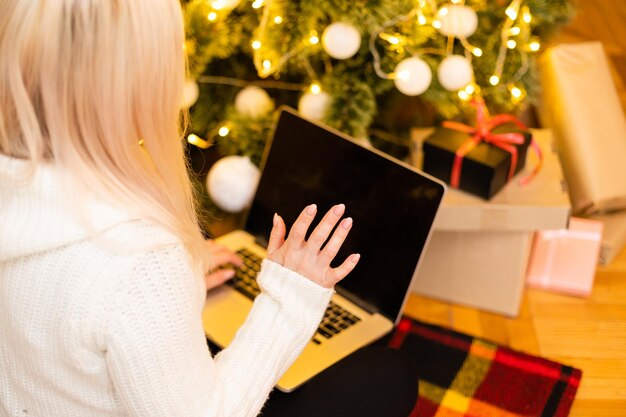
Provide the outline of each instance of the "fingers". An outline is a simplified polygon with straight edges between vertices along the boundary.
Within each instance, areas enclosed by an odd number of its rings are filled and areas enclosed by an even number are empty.
[[[208,290],[215,288],[221,285],[233,277],[235,273],[235,271],[231,269],[221,269],[205,275],[205,283]]]
[[[317,211],[317,207],[315,204],[311,204],[304,209],[299,216],[291,228],[289,235],[287,239],[288,244],[292,247],[299,247],[303,245],[305,236],[308,229],[314,218]]]
[[[283,219],[278,214],[274,214],[273,222],[273,226],[271,231],[269,240],[267,248],[267,253],[271,254],[278,250],[283,244],[286,231],[286,228]]]
[[[213,263],[213,267],[218,267],[229,263],[238,267],[242,265],[243,263],[240,257],[228,248],[212,240],[207,240],[206,243],[208,249],[211,255],[211,258]]]
[[[339,251],[345,240],[349,232],[352,227],[353,222],[352,218],[344,218],[341,222],[324,248],[321,253],[320,260],[326,264],[330,264],[335,257]]]
[[[326,240],[337,223],[345,211],[345,204],[339,204],[330,209],[312,233],[308,241],[309,248],[317,252]]]
[[[328,275],[327,273],[326,286],[331,287],[344,278],[355,268],[358,263],[360,259],[360,254],[352,254],[339,266],[335,268],[329,270]]]

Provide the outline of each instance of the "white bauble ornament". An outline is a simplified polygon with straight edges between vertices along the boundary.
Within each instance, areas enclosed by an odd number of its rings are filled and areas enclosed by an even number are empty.
[[[476,31],[478,24],[478,18],[476,13],[470,6],[447,4],[441,8],[438,14],[438,20],[440,21],[441,25],[439,32],[446,36],[462,37],[466,38],[470,36]],[[442,10],[446,10],[446,12],[442,14]]]
[[[210,2],[211,7],[216,10],[229,10],[233,9],[238,6],[241,0],[214,0]]]
[[[195,104],[199,96],[199,87],[196,81],[192,79],[188,79],[185,83],[183,89],[182,108],[187,109],[191,107],[191,106]]]
[[[437,73],[439,82],[446,90],[455,91],[463,88],[473,80],[473,70],[471,62],[463,56],[459,55],[451,55],[442,60],[439,65]]]
[[[214,164],[210,170],[207,179],[207,186],[210,197],[217,206],[226,211],[235,213],[240,212],[250,204],[256,190],[260,176],[260,170],[252,163],[248,157],[238,156],[228,156],[221,159]]]
[[[246,116],[253,118],[257,118],[265,115],[274,109],[274,104],[269,95],[262,88],[255,86],[247,86],[238,93],[235,99],[235,107],[238,112]]]
[[[322,120],[326,113],[331,102],[331,98],[330,95],[323,91],[316,94],[309,92],[305,93],[301,98],[298,104],[298,111],[305,117],[314,120]]]
[[[359,49],[361,44],[361,36],[356,27],[348,23],[336,22],[327,26],[322,35],[322,44],[325,51],[332,57],[338,59],[347,59],[355,55]]]
[[[403,60],[396,66],[394,82],[399,91],[406,95],[414,96],[424,93],[429,87],[432,80],[432,71],[425,61],[416,57],[411,57]]]

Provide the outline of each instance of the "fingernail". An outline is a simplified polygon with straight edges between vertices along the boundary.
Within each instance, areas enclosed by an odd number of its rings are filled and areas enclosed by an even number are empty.
[[[349,229],[352,225],[353,221],[352,218],[347,218],[342,221],[342,227],[345,229]]]
[[[352,263],[356,263],[358,262],[360,258],[360,254],[356,254],[352,255],[351,259]]]
[[[343,213],[345,209],[345,205],[343,204],[339,204],[334,207],[333,212],[335,215],[339,216]]]
[[[314,215],[316,211],[317,208],[315,204],[310,204],[306,209],[306,214],[310,215]]]
[[[273,220],[273,224],[276,228],[278,225],[278,217],[277,213],[274,213]]]
[[[235,273],[235,271],[231,269],[228,270],[224,273],[226,274],[224,274],[227,279],[234,277]]]

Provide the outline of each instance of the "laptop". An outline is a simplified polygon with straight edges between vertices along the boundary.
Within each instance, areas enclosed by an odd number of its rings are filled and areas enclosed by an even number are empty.
[[[222,348],[228,345],[245,319],[259,290],[254,279],[257,264],[264,258],[274,213],[280,213],[289,229],[305,205],[317,203],[319,213],[308,231],[313,230],[325,212],[335,204],[346,203],[345,217],[353,217],[353,227],[331,267],[338,266],[350,253],[361,253],[361,258],[355,269],[335,287],[336,292],[316,333],[298,358],[277,383],[277,389],[289,393],[344,357],[388,334],[399,321],[446,189],[443,183],[375,149],[363,146],[353,139],[319,123],[307,120],[290,108],[281,108],[274,130],[265,148],[261,177],[243,229],[219,237],[217,241],[241,255],[245,263],[229,283],[209,292],[203,316],[204,329],[208,338]]]

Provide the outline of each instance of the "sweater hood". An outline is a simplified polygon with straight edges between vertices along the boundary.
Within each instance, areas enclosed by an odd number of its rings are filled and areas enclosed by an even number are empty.
[[[0,155],[0,262],[56,249],[101,233],[118,224],[132,220],[132,215],[94,197],[80,195],[80,202],[85,204],[77,204],[76,192],[64,185],[59,168],[51,164],[41,164],[29,181],[25,181],[23,175],[29,166],[28,162]]]

